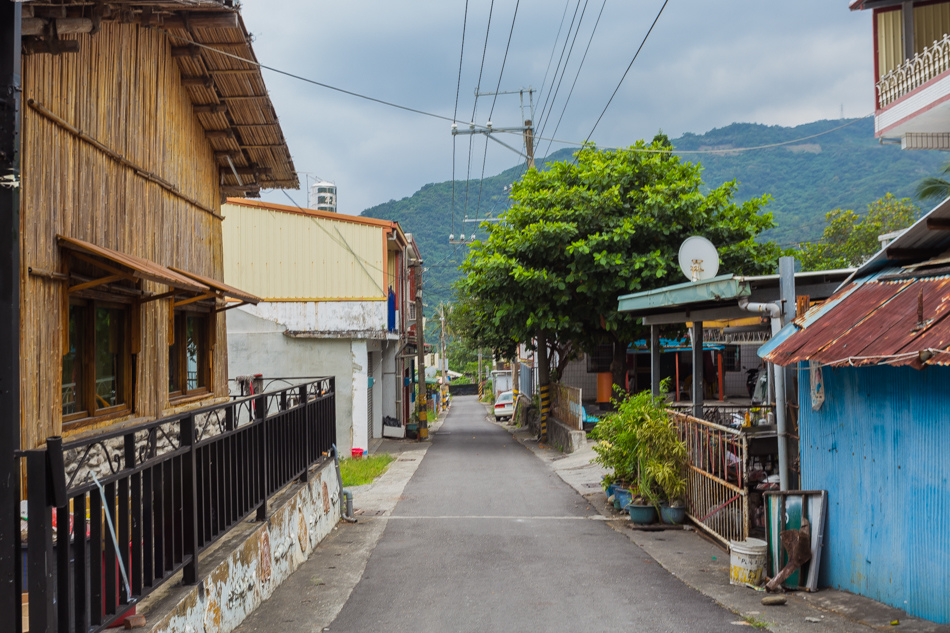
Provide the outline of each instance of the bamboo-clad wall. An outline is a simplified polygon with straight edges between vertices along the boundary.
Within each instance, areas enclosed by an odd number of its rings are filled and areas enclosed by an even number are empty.
[[[104,21],[98,34],[74,36],[81,41],[78,54],[24,56],[22,64],[23,108],[21,210],[21,351],[22,447],[31,448],[42,444],[47,436],[61,434],[62,295],[64,282],[27,274],[28,267],[51,271],[62,270],[62,254],[56,242],[57,233],[217,279],[224,279],[220,220],[207,211],[220,212],[216,160],[180,79],[179,68],[170,53],[170,42],[160,31]],[[159,416],[168,407],[167,325],[170,300],[158,300],[143,305],[141,349],[136,362],[134,418]],[[151,181],[26,105],[30,99],[97,142],[178,188],[180,196]],[[227,395],[225,326],[223,313],[219,313],[213,364],[213,383],[216,396]],[[144,281],[143,290],[160,293],[168,287]]]

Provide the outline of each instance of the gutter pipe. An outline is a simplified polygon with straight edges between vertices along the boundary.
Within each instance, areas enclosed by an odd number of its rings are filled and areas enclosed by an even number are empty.
[[[786,492],[789,488],[786,411],[785,378],[784,369],[772,369],[775,382],[777,439],[779,458],[780,489]],[[742,310],[755,313],[766,314],[770,317],[771,327],[773,337],[782,327],[782,309],[778,303],[765,303],[749,302],[747,297],[741,297],[738,302],[738,307]]]
[[[353,496],[351,491],[343,489],[342,478],[340,470],[339,458],[337,446],[333,443],[332,447],[340,491],[341,491],[340,501],[341,505],[341,519],[349,523],[356,523],[357,519],[352,516],[353,510]]]

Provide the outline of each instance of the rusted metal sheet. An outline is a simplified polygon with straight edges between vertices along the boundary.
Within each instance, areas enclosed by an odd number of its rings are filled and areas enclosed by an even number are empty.
[[[808,313],[795,323],[805,328],[792,335],[768,354],[766,360],[782,365],[811,360],[829,366],[854,366],[884,364],[920,368],[927,364],[934,365],[950,364],[950,290],[950,275],[924,278],[902,278],[889,281],[881,277],[841,290],[846,296],[829,299],[834,305],[817,316]],[[918,314],[922,303],[922,317]]]

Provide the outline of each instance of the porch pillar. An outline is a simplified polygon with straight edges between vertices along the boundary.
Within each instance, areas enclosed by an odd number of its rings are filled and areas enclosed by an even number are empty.
[[[703,412],[704,388],[703,335],[703,321],[694,321],[692,327],[692,370],[693,384],[692,388],[693,402],[693,416],[702,420]]]
[[[660,372],[660,350],[659,329],[659,325],[650,325],[650,353],[651,375],[651,392],[656,397],[661,395],[660,390],[660,383],[661,379]]]

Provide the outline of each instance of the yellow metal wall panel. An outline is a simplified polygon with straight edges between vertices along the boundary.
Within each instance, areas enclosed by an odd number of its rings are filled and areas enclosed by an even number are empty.
[[[950,3],[939,3],[930,5],[914,7],[914,26],[915,52],[920,53],[926,48],[933,46],[934,42],[942,40],[945,34],[950,33]]]
[[[225,262],[225,281],[268,300],[385,299],[383,272],[384,240],[382,228],[297,214],[231,204],[221,207],[226,219],[223,223]]]
[[[879,78],[884,76],[902,63],[903,59],[902,19],[900,10],[877,12],[877,33],[878,65]]]
[[[396,292],[398,292],[398,251],[388,251],[387,274],[387,292],[390,287]]]

